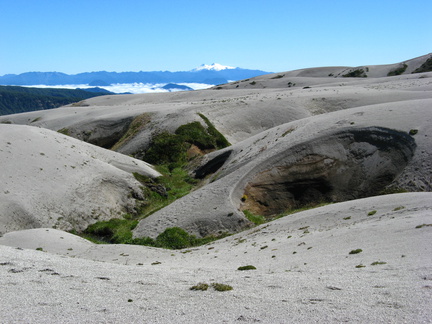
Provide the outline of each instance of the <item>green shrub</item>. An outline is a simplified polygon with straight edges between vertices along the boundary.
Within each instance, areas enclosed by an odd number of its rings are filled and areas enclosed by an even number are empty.
[[[186,153],[187,147],[181,137],[171,134],[167,132],[163,132],[155,136],[152,141],[149,147],[144,156],[144,160],[149,163],[157,165],[166,164],[170,164],[174,167],[175,166],[179,166],[185,163],[187,157]]]
[[[366,75],[364,70],[362,69],[356,69],[356,70],[349,72],[341,76],[346,77],[367,77],[367,75]]]
[[[101,221],[88,226],[84,233],[98,240],[103,242],[117,244],[121,244],[130,243],[132,240],[132,230],[137,226],[138,222],[137,220],[125,219],[112,219],[108,221]]]
[[[210,286],[206,283],[200,283],[196,285],[191,287],[190,290],[199,291],[206,291],[209,287]]]
[[[212,283],[212,287],[217,291],[228,291],[233,289],[233,287],[229,285],[218,283]]]
[[[375,265],[382,265],[387,264],[387,262],[377,261],[374,262],[370,264],[374,266]]]
[[[375,210],[368,212],[367,216],[368,214],[368,216],[372,216],[376,214],[377,211]]]
[[[360,249],[354,249],[356,250],[352,250],[348,253],[351,254],[357,254],[362,252],[364,250]]]
[[[194,236],[189,234],[181,228],[177,227],[168,228],[156,238],[155,243],[156,246],[161,247],[172,249],[180,249],[193,246],[197,243],[197,238]]]
[[[430,57],[418,68],[414,71],[411,73],[417,73],[428,72],[432,71],[432,57]]]
[[[180,126],[174,133],[181,137],[183,141],[195,145],[201,149],[214,149],[217,147],[216,140],[213,136],[210,135],[204,126],[202,126],[200,122],[196,121],[191,123]]]
[[[409,135],[413,136],[417,134],[418,132],[418,130],[416,129],[412,129],[409,131]]]
[[[408,66],[406,65],[408,64],[403,63],[402,66],[400,66],[394,70],[390,71],[387,75],[388,76],[394,76],[403,74],[406,70]]]
[[[70,134],[69,129],[65,128],[63,128],[59,130],[56,132],[69,136]]]
[[[260,225],[266,222],[267,221],[265,217],[261,215],[257,215],[247,210],[244,210],[243,212],[246,218],[250,221],[256,225]]]
[[[245,265],[247,266],[242,266],[237,269],[238,270],[242,271],[251,270],[256,270],[256,267],[252,265]]]

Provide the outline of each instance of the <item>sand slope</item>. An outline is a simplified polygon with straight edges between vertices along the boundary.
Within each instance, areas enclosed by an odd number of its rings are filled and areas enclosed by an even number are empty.
[[[432,323],[430,302],[432,295],[432,163],[430,159],[432,152],[432,73],[410,74],[428,58],[429,54],[419,58],[383,66],[313,68],[274,74],[219,86],[209,90],[178,93],[108,96],[87,100],[69,107],[0,117],[0,280],[2,288],[0,323],[265,323]],[[198,236],[226,232],[237,233],[204,246],[175,251],[142,246],[120,245],[97,245],[62,230],[85,228],[91,223],[134,211],[137,201],[145,199],[132,173],[137,172],[153,177],[160,175],[147,163],[82,141],[109,148],[122,138],[115,148],[118,152],[129,154],[145,149],[154,134],[194,121],[204,122],[197,113],[203,113],[233,145],[195,160],[190,172],[204,181],[202,187],[142,220],[134,231],[135,237],[156,236],[168,227],[179,226]],[[242,212],[248,210],[270,217],[290,208],[321,200],[334,202],[321,207],[298,212],[255,227]],[[231,291],[192,291],[190,287],[202,282],[232,285]],[[341,75],[363,68],[369,77],[345,78]],[[406,66],[402,75],[387,77],[388,72]],[[383,190],[412,192],[377,196]],[[257,270],[239,271],[239,266],[253,265]]]
[[[417,226],[431,223],[432,197],[430,193],[412,193],[371,198],[331,205],[289,216],[208,245],[187,250],[171,251],[137,246],[115,245],[94,245],[61,231],[50,229],[38,229],[9,233],[0,238],[0,248],[0,277],[3,284],[3,297],[0,306],[1,322],[20,323],[54,322],[59,323],[139,322],[152,323],[228,322],[297,323],[324,322],[426,323],[432,321],[432,313],[430,307],[432,271],[431,226]],[[234,289],[226,292],[188,290],[199,282],[230,284]],[[253,264],[257,269],[249,271],[238,271],[237,267]],[[360,254],[348,254],[354,249],[363,249]],[[374,209],[376,214],[368,216]],[[40,247],[44,252],[34,250]]]
[[[0,233],[27,228],[44,227],[56,227],[62,229],[83,229],[97,220],[109,219],[134,210],[135,198],[144,199],[139,188],[141,184],[134,179],[132,172],[138,172],[153,177],[160,175],[151,166],[144,162],[121,154],[96,147],[70,137],[45,129],[28,126],[10,125],[0,125],[0,137],[2,141],[0,149],[0,163],[2,170],[0,177]]]

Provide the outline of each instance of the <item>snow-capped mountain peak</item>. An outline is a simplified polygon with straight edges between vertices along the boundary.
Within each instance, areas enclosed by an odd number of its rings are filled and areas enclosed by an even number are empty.
[[[204,64],[203,64],[196,68],[191,71],[194,71],[208,70],[219,71],[229,69],[235,69],[235,67],[226,66],[216,63],[214,63],[210,65]]]

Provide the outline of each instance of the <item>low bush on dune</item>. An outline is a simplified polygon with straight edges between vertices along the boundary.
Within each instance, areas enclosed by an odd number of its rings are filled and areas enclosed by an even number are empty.
[[[84,232],[82,236],[96,243],[107,244],[107,243],[116,244],[125,244],[142,245],[170,249],[180,249],[203,245],[226,236],[229,234],[222,234],[218,236],[210,236],[201,238],[191,235],[181,228],[177,227],[168,228],[154,239],[148,237],[138,238],[133,238],[132,230],[138,225],[138,220],[118,219],[111,219],[113,220],[98,222],[89,226]]]
[[[408,64],[403,63],[403,64],[394,70],[390,71],[387,75],[388,76],[394,76],[403,74],[406,70],[408,66],[406,65]]]
[[[208,127],[204,127],[199,121],[189,123],[178,127],[174,134],[167,132],[163,132],[153,137],[152,141],[149,147],[144,153],[143,160],[154,165],[167,165],[171,169],[178,167],[183,167],[188,161],[187,150],[193,145],[204,151],[210,151],[225,148],[231,144],[226,139],[203,114],[198,114],[203,120]]]

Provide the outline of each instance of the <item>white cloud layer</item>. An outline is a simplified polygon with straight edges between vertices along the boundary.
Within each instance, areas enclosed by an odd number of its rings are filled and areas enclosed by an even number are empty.
[[[165,83],[154,84],[146,83],[120,83],[116,84],[113,84],[109,86],[99,86],[99,87],[115,93],[126,93],[126,92],[135,94],[144,93],[169,92],[168,90],[161,88],[167,84]],[[37,85],[25,86],[25,87],[48,88],[56,88],[73,89],[82,88],[80,89],[95,88],[86,84],[72,84],[70,85]],[[200,90],[209,88],[213,86],[208,84],[198,83],[179,83],[177,84],[187,86],[195,90]],[[174,89],[170,91],[181,91]]]

